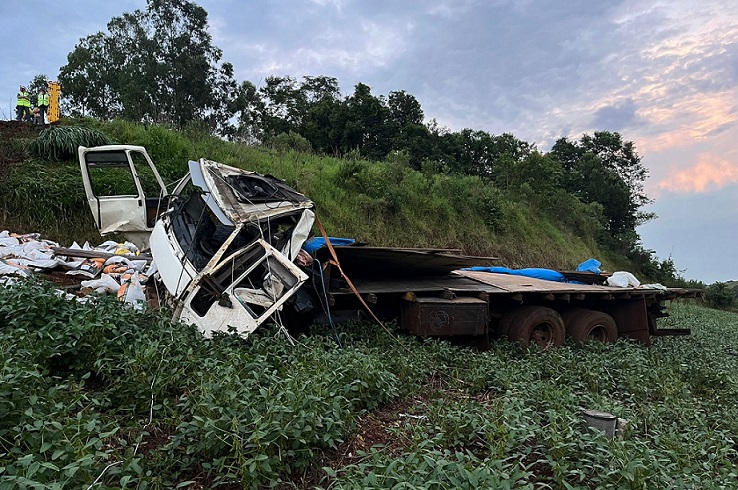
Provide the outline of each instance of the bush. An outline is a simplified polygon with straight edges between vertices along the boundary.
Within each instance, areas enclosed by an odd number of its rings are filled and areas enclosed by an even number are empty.
[[[716,308],[726,309],[732,307],[736,304],[736,290],[730,287],[725,283],[719,281],[708,286],[705,291],[705,298],[709,305]]]
[[[103,133],[97,130],[84,127],[72,126],[52,126],[42,131],[37,138],[31,145],[31,151],[37,157],[52,160],[59,160],[77,157],[77,151],[79,146],[90,147],[111,144],[110,138]]]
[[[292,131],[288,133],[281,133],[272,138],[268,141],[267,145],[280,152],[293,151],[308,153],[312,153],[313,149],[309,141],[299,134]]]

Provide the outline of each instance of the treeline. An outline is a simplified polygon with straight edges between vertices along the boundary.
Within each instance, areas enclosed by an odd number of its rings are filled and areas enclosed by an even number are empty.
[[[536,196],[536,205],[544,206],[576,200],[601,222],[600,240],[616,253],[629,254],[644,266],[652,262],[651,252],[640,249],[636,226],[653,216],[640,211],[649,200],[642,188],[648,173],[633,145],[617,133],[604,131],[582,136],[579,140],[559,139],[547,153],[511,134],[496,135],[472,128],[454,132],[438,125],[434,119],[427,120],[418,99],[402,89],[375,96],[368,85],[359,82],[350,95],[343,95],[336,78],[325,76],[306,76],[299,80],[288,76],[270,76],[259,87],[248,81],[237,83],[232,64],[222,61],[222,51],[214,45],[208,31],[207,12],[195,3],[182,0],[149,0],[146,8],[111,19],[106,30],[81,39],[60,71],[59,79],[62,85],[66,113],[108,120],[116,118],[169,125],[176,128],[197,127],[235,141],[276,145],[342,157],[349,155],[372,161],[392,159],[428,173],[466,174],[483,177],[484,184],[509,194]]]

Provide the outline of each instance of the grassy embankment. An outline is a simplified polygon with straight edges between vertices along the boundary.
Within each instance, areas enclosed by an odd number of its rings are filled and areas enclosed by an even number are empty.
[[[253,488],[273,485],[288,488],[734,488],[738,485],[736,435],[738,431],[738,315],[677,303],[665,325],[692,327],[692,337],[661,338],[650,349],[623,339],[613,345],[566,346],[546,352],[525,352],[502,340],[483,353],[441,342],[388,334],[379,328],[350,326],[339,328],[343,348],[337,346],[329,332],[317,332],[294,345],[268,328],[244,340],[226,336],[204,341],[193,328],[173,324],[165,317],[126,309],[109,297],[87,305],[59,298],[46,286],[31,283],[19,288],[0,288],[0,488],[89,488],[181,488]],[[622,438],[611,440],[582,428],[581,409],[605,410],[629,421]]]
[[[230,143],[198,133],[177,133],[158,127],[147,127],[118,121],[110,124],[88,121],[79,123],[103,131],[114,143],[144,145],[167,182],[172,182],[184,174],[188,160],[203,157],[223,163],[271,174],[284,179],[316,202],[318,213],[330,235],[347,236],[379,246],[400,246],[461,248],[468,254],[500,257],[500,264],[511,267],[533,266],[570,269],[589,257],[599,258],[606,270],[634,270],[625,258],[608,252],[596,243],[595,236],[601,228],[589,207],[568,198],[546,199],[526,190],[502,191],[486,186],[480,178],[419,172],[411,169],[401,159],[378,163],[352,159],[344,160],[291,151],[279,151]],[[0,134],[0,160],[13,160],[11,164],[4,163],[0,181],[0,225],[13,231],[38,232],[65,245],[73,241],[99,243],[84,196],[77,163],[73,156],[55,162],[32,156],[29,150],[33,141],[32,134],[22,138],[9,138]]]

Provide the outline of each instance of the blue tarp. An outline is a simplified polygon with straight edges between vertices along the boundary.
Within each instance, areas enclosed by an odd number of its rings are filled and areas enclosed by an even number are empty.
[[[461,270],[478,271],[522,276],[558,282],[568,282],[564,275],[559,272],[550,269],[538,268],[511,269],[503,267],[493,267],[475,266],[477,267],[466,268]]]
[[[590,258],[579,265],[576,269],[576,271],[585,272],[591,272],[597,274],[601,274],[600,265],[602,264],[596,259]]]
[[[312,254],[315,251],[327,245],[324,237],[313,237],[306,241],[303,247],[307,252]],[[344,238],[329,237],[330,243],[335,246],[342,246],[354,244],[356,239]]]

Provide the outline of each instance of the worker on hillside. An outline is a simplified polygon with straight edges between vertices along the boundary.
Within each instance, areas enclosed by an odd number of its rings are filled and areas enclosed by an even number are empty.
[[[19,91],[17,96],[16,115],[16,119],[19,121],[31,121],[31,107],[30,96],[25,87],[20,85]]]
[[[45,88],[41,88],[41,89],[37,97],[37,106],[39,110],[40,114],[40,124],[45,124],[45,117],[48,109],[49,103],[49,96]]]

